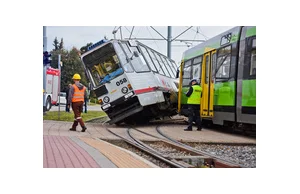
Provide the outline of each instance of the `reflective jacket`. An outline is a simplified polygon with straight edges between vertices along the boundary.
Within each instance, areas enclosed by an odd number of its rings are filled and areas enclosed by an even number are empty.
[[[76,84],[73,84],[74,92],[72,99],[72,102],[77,102],[81,101],[84,102],[84,97],[86,88],[84,86],[83,89],[79,90],[79,89]]]
[[[193,90],[192,94],[188,97],[187,104],[200,104],[200,101],[202,90],[201,86],[197,85],[192,85],[194,86],[191,86]]]

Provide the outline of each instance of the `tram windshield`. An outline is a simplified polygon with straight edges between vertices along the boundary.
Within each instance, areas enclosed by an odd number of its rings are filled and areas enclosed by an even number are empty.
[[[90,75],[92,78],[96,87],[100,85],[108,82],[123,73],[123,70],[121,66],[117,55],[112,44],[110,43],[98,49],[83,57],[83,61],[89,71]]]

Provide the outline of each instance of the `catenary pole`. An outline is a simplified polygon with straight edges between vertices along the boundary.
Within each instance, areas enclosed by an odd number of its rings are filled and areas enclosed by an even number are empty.
[[[43,64],[43,114],[46,114],[46,101],[45,96],[46,98],[46,67],[47,69],[46,65]],[[47,51],[47,41],[46,30],[46,26],[43,26],[43,52],[46,51]]]
[[[59,75],[59,79],[58,84],[59,82],[58,89],[58,96],[59,100],[58,98],[59,105],[58,110],[58,120],[60,120],[60,95],[61,87],[60,89],[61,83],[61,61],[60,63],[61,59],[61,55],[59,53],[58,57],[58,61]]]
[[[171,49],[172,35],[172,27],[170,26],[168,26],[168,30],[167,45],[167,55],[170,59],[171,57]]]

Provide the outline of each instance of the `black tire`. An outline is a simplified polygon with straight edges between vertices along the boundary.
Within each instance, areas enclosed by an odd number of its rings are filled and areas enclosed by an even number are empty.
[[[48,96],[46,102],[46,111],[49,111],[50,110],[52,106],[51,101],[51,97]]]

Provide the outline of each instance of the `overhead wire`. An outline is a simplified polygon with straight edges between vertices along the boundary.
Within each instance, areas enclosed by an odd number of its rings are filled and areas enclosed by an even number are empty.
[[[148,28],[147,26],[146,28],[151,36],[152,38],[153,39],[154,39],[153,35],[151,33]],[[157,45],[157,41],[153,40],[153,41],[157,47],[158,50],[160,50],[159,46]]]

